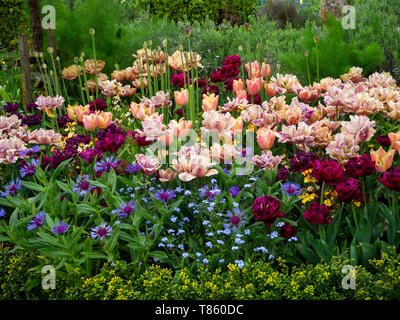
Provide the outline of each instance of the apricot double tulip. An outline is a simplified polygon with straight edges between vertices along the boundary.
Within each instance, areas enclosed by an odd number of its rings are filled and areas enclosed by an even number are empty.
[[[192,127],[192,121],[188,121],[181,118],[178,122],[175,120],[171,120],[169,124],[168,125],[169,129],[179,138],[181,138],[185,137],[189,134]]]
[[[388,136],[390,140],[391,144],[391,147],[396,150],[397,150],[400,155],[400,131],[396,133],[389,133]]]
[[[378,172],[384,172],[388,170],[392,166],[393,162],[393,158],[395,154],[396,150],[390,150],[386,153],[382,147],[381,147],[376,151],[371,151],[370,154],[372,160],[375,161],[375,167]]]
[[[82,122],[83,122],[83,117],[90,114],[90,106],[88,105],[84,106],[86,107],[80,106],[68,106],[67,111],[67,112],[69,119],[74,120],[76,116],[77,121]]]
[[[97,111],[97,112],[88,115],[84,115],[83,118],[83,123],[86,130],[91,131],[92,131],[98,128],[104,129],[108,127],[111,123],[113,114],[110,112]]]
[[[132,102],[130,106],[130,109],[132,114],[136,119],[143,120],[148,116],[152,115],[155,111],[155,106],[153,105],[147,107],[144,103],[139,103]]]

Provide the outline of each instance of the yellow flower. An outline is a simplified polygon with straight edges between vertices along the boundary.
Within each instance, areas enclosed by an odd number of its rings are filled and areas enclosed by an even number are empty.
[[[358,207],[362,206],[361,205],[361,202],[357,201],[354,201],[354,205]]]

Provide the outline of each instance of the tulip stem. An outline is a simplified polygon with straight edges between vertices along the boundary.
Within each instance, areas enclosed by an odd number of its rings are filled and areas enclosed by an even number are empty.
[[[354,205],[354,203],[351,204],[351,205],[353,216],[355,222],[356,230],[358,230],[358,225],[356,213]]]
[[[323,180],[321,188],[320,203],[322,205],[324,201],[324,194],[325,184]]]

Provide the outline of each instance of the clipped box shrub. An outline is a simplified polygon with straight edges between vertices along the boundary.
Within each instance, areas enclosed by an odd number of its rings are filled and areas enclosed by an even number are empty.
[[[400,263],[398,258],[382,254],[381,258],[369,260],[368,266],[355,266],[356,277],[355,289],[343,289],[342,280],[346,274],[342,273],[343,266],[351,264],[349,260],[335,257],[328,263],[321,263],[316,265],[306,264],[298,266],[291,266],[279,257],[275,263],[259,262],[249,262],[241,269],[235,264],[229,264],[225,269],[208,270],[200,269],[195,275],[187,269],[175,270],[155,265],[137,274],[127,269],[126,265],[117,261],[114,265],[105,264],[97,275],[87,277],[80,268],[71,266],[65,271],[61,269],[56,272],[56,290],[41,290],[41,266],[48,264],[57,265],[58,261],[39,256],[32,252],[22,251],[11,253],[9,248],[0,249],[0,300],[24,299],[99,300],[161,300],[165,299],[186,300],[219,300],[223,299],[244,300],[273,300],[277,299],[302,300],[363,300],[400,299]]]

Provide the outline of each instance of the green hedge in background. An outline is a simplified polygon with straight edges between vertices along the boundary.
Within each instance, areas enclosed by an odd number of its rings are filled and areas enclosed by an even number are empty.
[[[149,7],[152,15],[166,17],[175,21],[180,21],[186,18],[191,21],[198,20],[203,20],[207,17],[217,22],[221,22],[225,19],[233,23],[242,23],[247,21],[247,17],[255,12],[256,4],[256,0],[216,0],[212,1],[204,0],[177,0],[173,1],[165,0],[139,0],[139,6],[144,7]]]
[[[11,41],[17,38],[20,27],[23,27],[25,23],[23,4],[22,0],[0,0],[0,43],[4,45],[5,47],[9,47]]]
[[[382,258],[370,260],[367,267],[355,266],[356,278],[355,289],[344,289],[341,282],[347,273],[342,273],[342,267],[351,263],[336,256],[330,263],[313,265],[307,264],[291,268],[285,261],[278,259],[273,263],[261,262],[249,262],[241,269],[236,265],[230,264],[222,270],[201,270],[194,275],[186,269],[174,271],[160,266],[154,266],[139,274],[133,274],[127,270],[126,265],[117,262],[112,266],[105,264],[100,274],[90,277],[84,276],[81,271],[73,266],[68,266],[67,270],[56,270],[56,290],[41,290],[41,266],[49,264],[57,265],[57,261],[50,261],[45,257],[23,251],[11,253],[9,248],[2,248],[0,254],[0,299],[71,299],[94,300],[137,299],[142,300],[177,299],[210,300],[231,299],[250,300],[257,299],[264,300],[282,299],[331,300],[354,299],[400,299],[400,263],[398,257],[389,257],[383,253]]]

